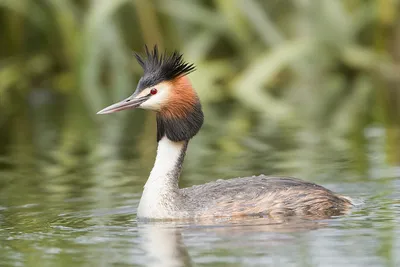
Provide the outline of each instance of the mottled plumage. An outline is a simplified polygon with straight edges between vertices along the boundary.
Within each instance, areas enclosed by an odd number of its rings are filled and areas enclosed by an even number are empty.
[[[180,194],[184,200],[182,203],[189,203],[181,208],[188,210],[189,217],[208,216],[244,216],[249,215],[266,216],[300,216],[320,218],[325,218],[336,215],[344,214],[351,205],[349,199],[335,194],[329,190],[316,184],[303,181],[299,179],[287,177],[270,177],[263,175],[255,177],[247,177],[222,180],[179,190]]]

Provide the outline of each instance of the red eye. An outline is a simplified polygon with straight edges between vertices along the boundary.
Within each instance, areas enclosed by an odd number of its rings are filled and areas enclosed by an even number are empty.
[[[152,88],[150,91],[150,94],[153,95],[157,94],[157,92],[158,92],[156,88]]]

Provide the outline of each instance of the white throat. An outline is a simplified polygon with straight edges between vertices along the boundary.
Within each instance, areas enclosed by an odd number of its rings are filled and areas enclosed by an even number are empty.
[[[178,185],[181,168],[185,154],[188,141],[174,142],[164,136],[158,143],[157,154],[154,166],[146,183],[144,189],[138,208],[138,217],[153,218],[165,218],[169,217],[170,212],[175,210],[175,201],[179,196],[179,189]]]

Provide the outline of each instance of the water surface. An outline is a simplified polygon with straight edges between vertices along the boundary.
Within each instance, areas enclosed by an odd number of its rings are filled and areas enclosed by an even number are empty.
[[[215,179],[264,173],[295,175],[323,185],[335,191],[353,197],[359,205],[348,215],[321,221],[308,221],[292,220],[279,224],[270,224],[262,218],[258,218],[235,221],[220,219],[212,222],[198,223],[179,222],[139,223],[136,218],[136,209],[144,182],[151,167],[155,146],[145,149],[146,153],[138,155],[120,152],[116,156],[92,157],[76,155],[71,159],[60,160],[52,152],[34,157],[3,157],[1,162],[0,183],[0,266],[365,266],[400,266],[400,172],[398,167],[385,163],[384,148],[384,131],[378,128],[366,130],[365,159],[361,165],[348,150],[313,145],[313,149],[302,148],[289,142],[293,137],[276,136],[270,139],[255,133],[228,145],[216,143],[218,133],[206,128],[204,132],[190,144],[181,186],[207,182]],[[118,146],[123,151],[128,150],[126,143]],[[19,147],[12,147],[10,151],[18,151]],[[136,142],[130,144],[134,150]]]

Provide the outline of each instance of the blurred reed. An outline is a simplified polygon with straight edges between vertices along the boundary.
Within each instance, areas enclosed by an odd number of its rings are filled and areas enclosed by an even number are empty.
[[[204,103],[208,127],[214,129],[214,144],[233,157],[242,151],[241,144],[251,145],[251,137],[245,142],[239,141],[245,136],[264,136],[266,142],[281,132],[283,126],[296,132],[299,151],[311,150],[322,153],[314,147],[327,142],[339,149],[357,150],[357,145],[365,139],[365,128],[377,126],[386,129],[386,154],[389,162],[400,163],[400,127],[400,28],[399,1],[293,0],[281,1],[229,0],[135,0],[88,0],[84,1],[64,0],[0,0],[1,39],[0,44],[0,154],[15,153],[34,155],[50,150],[55,152],[54,157],[68,165],[75,166],[82,163],[79,157],[70,157],[95,151],[94,155],[109,156],[133,153],[120,146],[138,137],[145,146],[136,152],[146,155],[154,146],[154,129],[153,114],[145,117],[144,113],[123,113],[109,118],[94,116],[97,110],[130,94],[134,89],[141,72],[139,66],[133,62],[132,49],[141,52],[144,44],[158,44],[168,50],[178,49],[184,53],[186,60],[196,63],[198,71],[192,74],[191,78]],[[201,136],[194,143],[197,152],[190,157],[201,157],[205,142],[212,142]],[[132,122],[143,121],[144,127],[135,127]],[[351,138],[353,143],[345,143],[341,138]],[[51,117],[56,123],[42,123]],[[229,115],[220,115],[222,110],[229,110]],[[55,127],[57,132],[48,135],[42,134],[51,132]],[[20,151],[10,146],[24,147]],[[365,159],[358,159],[361,165]],[[221,124],[221,120],[230,122]]]

